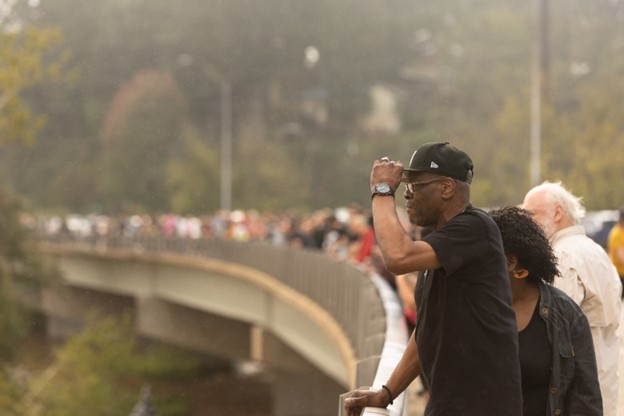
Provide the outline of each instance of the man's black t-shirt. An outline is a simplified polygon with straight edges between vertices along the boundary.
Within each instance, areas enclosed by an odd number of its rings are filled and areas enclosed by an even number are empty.
[[[428,385],[430,396],[425,415],[518,416],[522,414],[522,398],[516,321],[511,305],[511,291],[500,233],[496,225],[484,211],[469,206],[465,211],[453,218],[441,228],[427,235],[423,240],[432,246],[442,266],[438,270],[428,271],[418,280],[415,294],[418,307],[416,330],[416,339],[422,371]]]

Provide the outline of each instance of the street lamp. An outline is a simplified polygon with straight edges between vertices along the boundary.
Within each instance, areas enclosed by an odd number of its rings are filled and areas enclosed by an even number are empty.
[[[227,211],[231,211],[232,193],[232,107],[232,99],[231,82],[224,77],[220,77],[219,82],[220,87],[221,115],[220,143],[221,147],[221,165],[220,208]]]
[[[530,103],[530,115],[531,119],[530,128],[530,170],[531,186],[537,185],[540,181],[541,171],[540,173],[541,145],[541,72],[539,62],[539,48],[534,46],[532,67],[531,70],[531,85],[530,92],[531,96]]]
[[[232,207],[232,159],[233,147],[232,143],[233,137],[232,94],[231,80],[220,71],[216,69],[213,65],[207,63],[202,66],[204,76],[219,85],[220,101],[220,208],[226,211],[230,211]]]
[[[203,75],[212,82],[219,85],[220,103],[220,209],[230,211],[232,207],[232,152],[233,127],[232,104],[232,88],[230,79],[225,76],[212,65],[206,62],[201,68]],[[178,66],[187,67],[193,65],[194,61],[194,57],[189,54],[182,54],[178,56]]]
[[[537,28],[534,33],[532,49],[531,84],[530,92],[531,96],[530,102],[531,112],[530,145],[531,158],[530,169],[532,186],[537,185],[541,180],[541,115],[542,99],[546,94],[548,88],[549,56],[549,7],[548,0],[537,0],[537,7],[536,24]]]

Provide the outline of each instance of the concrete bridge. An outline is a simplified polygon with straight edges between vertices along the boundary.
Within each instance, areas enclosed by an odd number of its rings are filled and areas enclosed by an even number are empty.
[[[90,310],[96,309],[107,314],[130,313],[134,318],[137,333],[142,336],[228,360],[260,362],[273,376],[272,405],[274,415],[305,416],[339,414],[339,395],[358,386],[381,386],[402,354],[407,338],[400,305],[395,295],[382,278],[358,270],[347,264],[334,262],[322,253],[256,243],[241,243],[219,240],[157,239],[59,239],[43,243],[44,252],[57,264],[63,275],[62,285],[44,289],[36,303],[46,315],[50,336],[63,337],[80,330]],[[369,409],[368,414],[402,415],[407,407],[401,395],[389,409]]]

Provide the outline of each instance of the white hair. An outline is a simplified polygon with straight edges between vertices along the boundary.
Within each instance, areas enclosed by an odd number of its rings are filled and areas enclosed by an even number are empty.
[[[560,205],[565,213],[574,224],[580,224],[586,213],[586,210],[582,203],[582,197],[577,197],[574,195],[563,186],[561,182],[550,182],[546,181],[541,184],[533,188],[530,192],[543,192],[547,204],[551,206]]]

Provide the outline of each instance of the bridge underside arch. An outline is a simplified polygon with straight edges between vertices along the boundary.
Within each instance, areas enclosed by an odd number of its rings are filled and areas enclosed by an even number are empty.
[[[270,278],[247,268],[221,262],[165,256],[112,254],[102,255],[55,253],[53,258],[62,271],[65,281],[63,286],[43,291],[41,306],[48,317],[50,333],[55,336],[63,336],[76,331],[84,324],[84,319],[93,308],[104,314],[132,313],[138,334],[142,336],[206,354],[227,359],[260,362],[276,375],[273,390],[274,415],[332,414],[336,411],[336,397],[350,387],[355,359],[344,350],[344,341],[323,312],[306,298]]]

